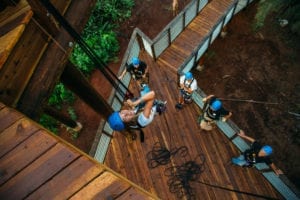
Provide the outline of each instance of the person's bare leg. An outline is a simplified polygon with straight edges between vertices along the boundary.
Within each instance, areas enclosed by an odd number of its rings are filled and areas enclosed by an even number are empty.
[[[184,103],[184,100],[182,94],[180,94],[179,99],[179,103],[182,104]]]
[[[173,16],[176,16],[178,13],[178,0],[173,0],[172,4]]]

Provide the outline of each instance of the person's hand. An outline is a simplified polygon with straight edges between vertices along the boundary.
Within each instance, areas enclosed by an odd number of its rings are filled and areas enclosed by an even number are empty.
[[[207,101],[207,98],[203,98],[202,101],[205,102]]]
[[[275,169],[274,171],[276,174],[278,176],[283,174],[282,170],[278,169]]]
[[[227,120],[227,118],[226,117],[222,117],[222,122],[226,122]]]
[[[241,137],[245,136],[245,132],[242,130],[240,130],[238,134],[240,137]]]
[[[119,76],[118,79],[120,80],[124,77],[121,76]]]
[[[128,99],[126,102],[126,104],[132,108],[136,107],[135,106],[134,102],[132,100]]]

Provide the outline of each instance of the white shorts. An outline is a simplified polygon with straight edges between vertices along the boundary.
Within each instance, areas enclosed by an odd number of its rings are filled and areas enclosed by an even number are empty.
[[[143,112],[139,114],[138,118],[137,120],[140,126],[144,127],[150,124],[153,121],[154,117],[155,113],[156,115],[156,106],[153,106],[151,110],[151,112],[149,118],[147,118],[144,116]]]

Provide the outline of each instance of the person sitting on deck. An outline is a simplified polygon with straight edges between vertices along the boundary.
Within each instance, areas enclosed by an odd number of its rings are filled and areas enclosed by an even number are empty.
[[[213,125],[216,121],[221,119],[224,122],[230,117],[232,116],[232,113],[224,109],[222,105],[222,102],[213,95],[210,95],[205,98],[203,98],[204,105],[203,108],[203,113],[200,117],[200,125],[201,129],[209,131],[212,130],[213,126]]]
[[[273,150],[271,146],[267,145],[260,145],[262,144],[251,137],[250,137],[245,134],[243,130],[239,130],[241,131],[237,134],[242,138],[247,140],[251,142],[251,147],[244,152],[239,157],[233,158],[232,159],[232,163],[239,166],[246,167],[251,167],[255,164],[264,162],[270,166],[274,172],[278,175],[283,174],[283,172],[275,166],[270,157],[270,156],[273,152]]]
[[[148,84],[149,82],[149,77],[148,68],[146,63],[140,60],[136,57],[133,57],[132,59],[132,63],[126,66],[126,67],[122,73],[122,74],[117,78],[122,79],[126,73],[127,72],[129,72],[134,80],[136,80],[139,86],[144,83]]]
[[[179,102],[175,105],[175,108],[180,109],[182,109],[184,103],[191,103],[192,101],[192,94],[197,88],[197,80],[193,78],[193,76],[191,72],[188,72],[186,73],[180,77],[180,82],[179,80],[180,86]]]
[[[155,92],[153,91],[146,91],[143,95],[141,91],[142,96],[136,100],[132,100],[128,99],[125,103],[130,106],[132,109],[129,110],[125,109],[118,112],[115,112],[110,115],[108,119],[108,122],[111,128],[116,131],[121,131],[126,129],[135,128],[140,128],[138,129],[144,128],[150,124],[153,120],[156,113],[160,113],[159,114],[163,113],[166,109],[166,102],[163,102],[155,99]],[[141,109],[136,109],[136,107],[143,103],[146,105],[142,106],[142,111],[140,112],[137,111]]]

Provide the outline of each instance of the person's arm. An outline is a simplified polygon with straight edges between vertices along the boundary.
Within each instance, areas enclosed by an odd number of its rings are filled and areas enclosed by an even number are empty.
[[[180,89],[184,89],[184,78],[185,80],[184,76],[185,75],[181,76],[180,77],[179,83]]]
[[[143,102],[146,102],[154,100],[155,96],[155,95],[154,91],[151,91],[147,93],[143,96],[134,101],[133,101],[129,99],[127,100],[127,104],[132,107],[134,107]]]
[[[122,79],[127,71],[127,69],[125,68],[121,75],[117,78]]]
[[[251,142],[252,144],[255,140],[255,139],[246,135],[243,130],[240,130],[240,131],[237,135],[244,139],[245,139]]]
[[[204,102],[205,102],[209,100],[213,97],[215,96],[213,95],[209,95],[201,100]]]
[[[276,167],[274,163],[272,163],[269,165],[276,174],[277,175],[283,174],[282,170],[280,170],[280,169]]]
[[[229,114],[225,116],[222,117],[222,121],[224,122],[228,120],[232,115],[232,112],[229,112]]]
[[[143,102],[147,103],[146,104],[143,111],[144,116],[147,118],[150,116],[152,107],[154,102],[155,96],[155,92],[153,91],[151,91],[147,93],[146,94],[135,101],[133,103],[131,100],[127,100],[128,105],[134,107],[139,104]]]

